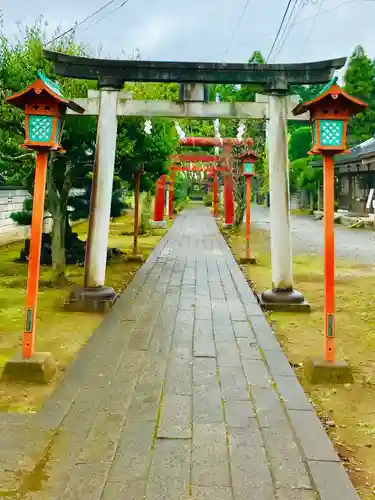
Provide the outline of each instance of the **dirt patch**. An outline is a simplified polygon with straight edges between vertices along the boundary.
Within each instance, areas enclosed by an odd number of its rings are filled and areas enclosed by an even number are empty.
[[[100,314],[89,313],[67,312],[61,307],[74,285],[83,285],[83,266],[69,266],[67,271],[68,285],[64,287],[51,287],[51,267],[41,266],[40,280],[41,284],[38,299],[36,342],[36,350],[52,352],[58,365],[58,374],[51,384],[44,386],[0,382],[0,411],[35,412],[52,392],[77,354],[80,348],[84,345],[101,322],[104,316]],[[0,371],[8,359],[21,347],[24,320],[24,307],[26,292],[27,264],[14,262],[18,256],[23,243],[19,242],[1,247],[0,272]],[[113,287],[118,293],[124,290],[142,263],[127,262],[120,257],[112,260],[107,266],[106,284]],[[131,253],[133,244],[132,229],[132,212],[110,223],[109,246],[118,248],[126,253]],[[160,229],[139,237],[139,252],[147,258],[167,230]],[[87,221],[74,227],[81,238],[85,239],[87,232]],[[126,232],[128,236],[121,236],[121,232]]]
[[[338,359],[345,359],[354,369],[354,383],[343,386],[311,386],[303,376],[303,365],[307,357],[321,356],[323,347],[324,291],[323,259],[320,255],[308,254],[294,257],[293,264],[295,287],[303,292],[306,298],[313,305],[311,314],[271,313],[269,317],[284,350],[295,369],[301,383],[314,402],[318,413],[347,469],[360,497],[366,500],[375,500],[375,333],[375,309],[373,305],[374,283],[373,265],[361,265],[339,258],[336,263],[336,355]],[[252,251],[257,260],[257,266],[241,266],[248,280],[256,291],[261,292],[271,286],[271,274],[269,240],[269,232],[257,229],[252,232]],[[228,237],[232,251],[237,258],[243,253],[245,241],[244,232]]]

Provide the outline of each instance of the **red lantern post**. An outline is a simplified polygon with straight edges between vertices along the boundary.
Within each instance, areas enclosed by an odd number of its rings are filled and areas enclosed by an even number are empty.
[[[334,304],[335,300],[334,279],[334,174],[334,155],[347,152],[346,144],[347,124],[350,117],[356,115],[367,107],[365,103],[345,92],[337,83],[336,76],[322,91],[315,99],[298,105],[292,112],[296,115],[309,111],[312,128],[312,149],[310,154],[319,154],[323,155],[324,181],[324,239],[325,243],[324,258],[325,295],[324,322],[324,356],[323,361],[316,360],[308,364],[311,380],[316,383],[323,379],[336,382],[347,382],[352,380],[352,375],[348,366],[343,362],[336,362],[334,349],[335,327]]]
[[[242,165],[242,171],[246,181],[246,243],[245,256],[240,259],[240,262],[244,264],[255,264],[257,260],[253,257],[251,257],[250,243],[251,221],[251,180],[254,175],[255,177],[255,162],[257,161],[258,157],[254,151],[249,151],[244,154],[239,156],[239,159],[241,159]]]
[[[35,353],[36,322],[37,302],[44,209],[46,173],[47,171],[49,151],[58,151],[63,152],[61,145],[63,122],[67,107],[82,114],[85,110],[75,103],[64,98],[58,85],[45,77],[42,73],[38,72],[38,79],[25,89],[6,98],[6,102],[25,111],[25,141],[22,147],[36,151],[36,161],[29,260],[26,298],[25,321],[21,358],[17,356],[6,364],[3,373],[4,378],[42,382],[48,382],[55,373],[55,365],[51,353]]]

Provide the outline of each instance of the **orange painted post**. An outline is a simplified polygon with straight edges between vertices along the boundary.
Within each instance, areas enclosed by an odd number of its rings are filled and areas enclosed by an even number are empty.
[[[172,219],[173,217],[173,210],[174,192],[175,174],[176,173],[172,171],[171,174],[171,181],[169,195],[169,208],[168,206],[169,219]]]
[[[335,305],[335,288],[334,284],[335,264],[334,235],[334,161],[333,154],[323,154],[324,176],[324,240],[325,244],[324,257],[325,287],[325,303],[324,314],[325,318],[324,329],[325,333],[324,350],[324,360],[330,362],[335,362],[334,349],[335,325],[334,309]]]
[[[25,320],[24,333],[22,347],[22,358],[31,358],[34,352],[35,342],[35,332],[39,276],[44,214],[45,188],[46,176],[48,161],[48,152],[38,151],[36,158],[35,180],[33,201],[32,218],[28,272],[25,315]]]
[[[138,170],[135,175],[135,180],[134,207],[134,228],[133,251],[133,255],[136,255],[138,247],[137,246],[138,241],[139,223],[139,208],[140,186],[140,182],[141,174]]]
[[[246,258],[250,259],[250,236],[251,214],[251,176],[249,175],[247,176],[246,177],[246,250],[245,254]]]
[[[213,213],[214,217],[218,217],[219,213],[219,209],[218,190],[218,176],[216,172],[214,172],[213,175]]]

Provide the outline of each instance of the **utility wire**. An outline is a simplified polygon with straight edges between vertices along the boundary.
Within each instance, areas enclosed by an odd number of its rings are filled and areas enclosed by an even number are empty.
[[[233,31],[232,36],[227,48],[224,52],[223,54],[227,54],[229,50],[231,45],[235,38],[239,28],[241,24],[245,14],[250,2],[250,0],[246,0],[242,11],[239,17],[235,28]]]
[[[319,4],[311,25],[310,29],[307,34],[304,42],[300,51],[300,57],[301,57],[306,47],[312,33],[315,27],[316,22],[322,8],[324,1],[325,0],[320,0],[320,2]]]
[[[277,42],[281,31],[283,27],[285,20],[286,17],[291,4],[292,0],[288,0],[288,3],[286,7],[280,24],[277,32],[270,50],[266,59],[267,63]]]
[[[121,8],[126,4],[127,4],[129,0],[124,0],[120,5],[111,10],[107,13],[91,24],[87,27],[82,30],[82,32],[84,32],[91,28],[109,16],[113,13]]]
[[[278,47],[276,54],[273,58],[275,62],[281,52],[288,38],[290,33],[296,22],[296,21],[299,11],[304,4],[303,5],[304,0],[297,0],[294,4],[292,10],[288,19],[284,33],[281,37],[281,40]],[[294,12],[294,16],[292,20],[291,19],[293,15]],[[298,6],[298,1],[300,1],[300,3]]]
[[[88,21],[104,10],[115,2],[117,0],[110,0],[105,4],[88,16],[67,30],[60,34],[54,37],[45,44],[46,46],[60,39],[70,33],[74,31],[80,26]],[[119,7],[122,7],[129,0],[127,0]],[[105,15],[103,18],[106,17]]]

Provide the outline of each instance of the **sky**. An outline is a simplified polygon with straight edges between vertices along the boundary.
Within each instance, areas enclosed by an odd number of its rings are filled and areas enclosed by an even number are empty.
[[[267,57],[289,0],[130,0],[111,14],[100,20],[106,14],[122,4],[125,0],[114,0],[110,7],[76,30],[76,40],[87,44],[95,54],[101,57],[127,59],[139,49],[141,59],[149,60],[233,62],[246,62],[254,50],[259,50]],[[375,0],[299,0],[299,4],[290,20],[289,25],[276,45],[268,62],[306,62],[348,56],[357,45],[362,45],[371,57],[375,57]],[[55,2],[48,0],[0,0],[0,6],[3,16],[3,30],[8,37],[17,37],[26,25],[32,25],[42,14],[48,23],[46,35],[51,36],[57,27],[65,31],[105,4],[107,0],[66,0]]]

